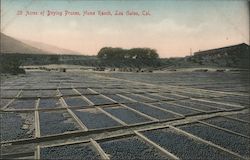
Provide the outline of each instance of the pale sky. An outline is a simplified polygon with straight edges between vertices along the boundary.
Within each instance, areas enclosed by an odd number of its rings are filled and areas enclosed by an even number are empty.
[[[16,38],[41,42],[72,50],[78,51],[87,55],[96,55],[101,48],[106,46],[127,48],[142,47],[155,48],[161,57],[177,57],[190,55],[190,47],[193,52],[203,50],[241,43],[245,43],[249,44],[249,13],[247,0],[210,0],[188,0],[184,1],[178,0],[142,0],[134,1],[96,0],[92,1],[84,0],[45,0],[41,1],[35,0],[1,0],[1,32]],[[113,13],[117,10],[126,12],[127,10],[140,12],[145,10],[150,12],[151,16],[81,16],[30,16],[16,15],[18,10],[27,11],[35,11],[39,12],[44,10],[46,15],[48,10],[65,12],[65,10],[82,12],[86,10],[91,11],[110,11]]]

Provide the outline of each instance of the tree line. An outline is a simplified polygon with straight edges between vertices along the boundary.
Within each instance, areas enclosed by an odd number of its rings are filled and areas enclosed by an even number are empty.
[[[59,64],[80,65],[87,66],[98,66],[98,59],[94,56],[74,55],[58,55],[36,54],[16,53],[1,53],[0,58],[0,73],[9,73],[13,74],[24,73],[24,71],[21,67],[21,66],[36,65]]]
[[[160,65],[159,56],[156,50],[155,49],[145,48],[140,48],[124,49],[120,48],[104,47],[99,51],[97,56],[100,61],[100,65],[102,66],[115,67],[139,67],[137,68],[146,67],[153,67],[158,66]]]

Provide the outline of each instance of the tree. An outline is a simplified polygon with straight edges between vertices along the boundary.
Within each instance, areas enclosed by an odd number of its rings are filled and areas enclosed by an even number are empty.
[[[97,56],[100,60],[102,65],[106,66],[125,67],[150,67],[159,65],[159,56],[156,50],[148,48],[138,48],[128,49],[130,50],[120,48],[104,47],[99,51]]]

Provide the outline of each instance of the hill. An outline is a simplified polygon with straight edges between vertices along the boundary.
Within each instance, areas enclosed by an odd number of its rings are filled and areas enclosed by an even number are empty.
[[[47,44],[40,42],[33,41],[27,40],[19,40],[31,46],[42,50],[50,53],[59,54],[75,55],[78,55],[82,53],[75,51],[71,50],[58,47],[53,45]]]
[[[193,56],[188,56],[181,58],[171,58],[161,59],[161,62],[164,67],[172,67],[176,68],[183,67],[229,67],[244,68],[248,68],[250,65],[250,60],[249,45],[242,43],[243,44],[239,44],[228,46],[224,46],[224,47],[207,50],[203,51],[195,52]]]
[[[2,33],[1,34],[0,42],[1,44],[1,53],[18,53],[35,54],[48,54],[50,53],[41,49],[39,49],[24,43],[16,39],[6,35]]]

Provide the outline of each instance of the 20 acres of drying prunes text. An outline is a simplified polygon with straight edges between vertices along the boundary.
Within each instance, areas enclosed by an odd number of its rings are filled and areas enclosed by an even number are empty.
[[[16,13],[16,15],[21,16],[51,16],[49,17],[62,16],[151,16],[151,12],[148,10],[91,10],[75,11],[63,10],[65,11],[55,10],[43,10],[39,11],[31,10],[18,10]]]

